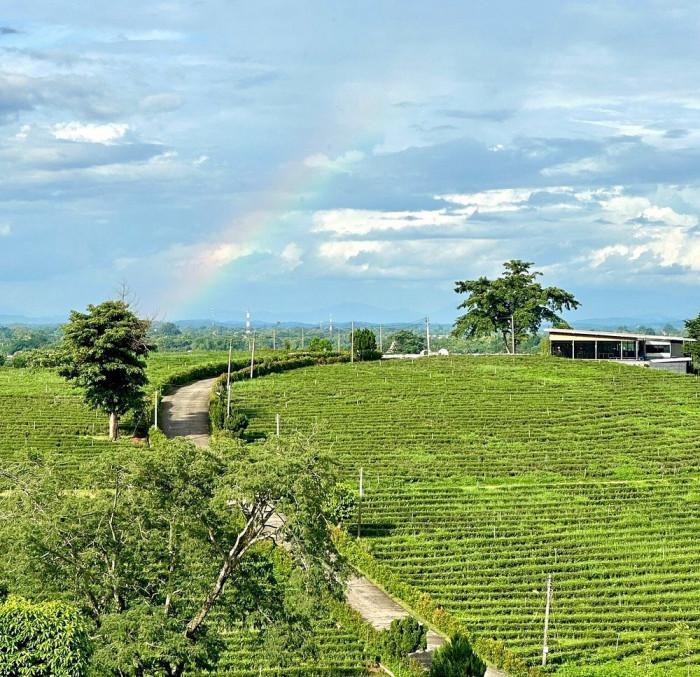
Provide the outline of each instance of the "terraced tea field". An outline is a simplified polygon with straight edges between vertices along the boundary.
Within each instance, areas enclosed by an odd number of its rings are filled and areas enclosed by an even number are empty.
[[[647,674],[653,664],[667,675],[700,674],[700,405],[698,379],[609,363],[590,363],[541,358],[453,357],[425,360],[314,367],[235,384],[235,404],[252,417],[251,429],[269,433],[274,430],[276,412],[282,416],[282,431],[313,430],[337,459],[347,480],[356,482],[360,467],[364,468],[363,542],[380,565],[388,588],[395,579],[429,595],[481,636],[498,638],[532,664],[540,663],[546,576],[552,573],[554,590],[550,638],[550,663],[554,671],[564,665],[594,666],[621,658],[630,674]]]

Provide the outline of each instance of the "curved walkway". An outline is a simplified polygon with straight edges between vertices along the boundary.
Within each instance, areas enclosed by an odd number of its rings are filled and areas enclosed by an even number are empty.
[[[170,438],[180,436],[190,439],[198,446],[203,447],[207,446],[209,441],[209,400],[211,390],[216,379],[212,378],[198,381],[179,388],[161,399],[160,414],[164,434]],[[407,617],[409,612],[363,575],[349,578],[346,595],[347,603],[377,630],[387,629],[393,620]],[[428,668],[432,659],[432,652],[446,642],[446,638],[431,629],[428,633],[428,647],[426,652],[418,652],[412,656]],[[507,677],[506,674],[489,667],[485,673],[486,677]]]

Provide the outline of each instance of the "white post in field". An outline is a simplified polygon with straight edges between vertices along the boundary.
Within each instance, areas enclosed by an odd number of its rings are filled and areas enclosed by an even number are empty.
[[[228,419],[230,417],[231,403],[231,372],[232,350],[232,339],[230,339],[229,344],[228,360],[227,375],[227,411],[226,415]]]
[[[351,363],[355,362],[354,361],[354,321],[351,321]]]

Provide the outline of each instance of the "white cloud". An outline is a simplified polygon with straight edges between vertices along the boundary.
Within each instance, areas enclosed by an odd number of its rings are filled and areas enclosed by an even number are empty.
[[[302,264],[302,258],[303,250],[298,244],[291,242],[285,246],[280,254],[280,258],[288,265],[289,269],[293,270]]]
[[[0,237],[5,237],[10,235],[12,231],[10,224],[4,223],[0,223]]]
[[[342,236],[357,235],[366,235],[372,232],[395,231],[428,227],[447,227],[463,225],[474,210],[468,212],[450,213],[446,209],[409,211],[389,211],[346,209],[317,211],[313,217],[312,232],[331,232]]]
[[[200,155],[195,161],[194,159],[193,165],[196,166],[200,166],[204,164],[209,160],[209,156],[205,155]]]
[[[545,177],[568,176],[578,176],[597,173],[603,171],[607,168],[607,163],[603,158],[591,157],[587,157],[571,162],[558,164],[541,170],[540,174]]]
[[[323,153],[314,154],[305,158],[304,163],[307,167],[323,169],[330,171],[341,172],[347,172],[352,164],[356,163],[364,159],[365,155],[362,151],[350,150],[340,155],[335,158],[331,158]]]
[[[181,41],[185,39],[185,34],[180,32],[162,29],[149,29],[151,30],[134,31],[130,31],[123,36],[126,40],[138,42],[149,41]]]
[[[641,216],[650,221],[658,221],[677,226],[693,226],[698,223],[698,219],[695,215],[681,214],[668,207],[660,207],[653,205],[642,211]]]
[[[534,192],[532,189],[497,189],[468,194],[450,194],[434,196],[438,199],[455,204],[473,208],[483,213],[517,211],[523,208]]]
[[[31,131],[31,125],[27,124],[21,125],[21,127],[19,132],[15,135],[15,139],[23,141],[27,139]]]
[[[488,260],[488,267],[492,264],[491,258],[494,251],[498,261],[503,253],[500,243],[491,240],[421,239],[394,241],[366,240],[361,241],[351,240],[324,242],[319,246],[319,256],[324,259],[324,266],[332,265],[338,273],[350,276],[369,275],[375,277],[405,279],[444,279],[447,270],[453,270],[455,275],[462,272],[466,261],[469,266],[479,260]]]
[[[62,123],[54,124],[52,133],[55,139],[80,142],[108,144],[112,143],[124,137],[129,129],[129,125],[122,123],[108,123],[104,124],[82,123],[74,121],[75,122]]]

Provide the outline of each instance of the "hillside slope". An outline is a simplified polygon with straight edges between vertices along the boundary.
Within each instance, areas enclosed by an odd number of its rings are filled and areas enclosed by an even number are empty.
[[[697,379],[608,363],[588,363],[540,358],[454,357],[415,361],[323,366],[272,376],[235,385],[234,404],[252,417],[252,431],[271,433],[279,412],[283,433],[298,429],[315,433],[330,449],[348,480],[356,483],[360,467],[364,469],[363,541],[389,579],[396,578],[431,596],[481,636],[499,638],[534,665],[541,652],[546,576],[552,573],[554,582],[550,643],[551,667],[596,664],[625,658],[631,674],[643,674],[653,663],[667,674],[700,671],[698,632],[700,617],[700,544],[696,538],[700,524],[700,404]]]

